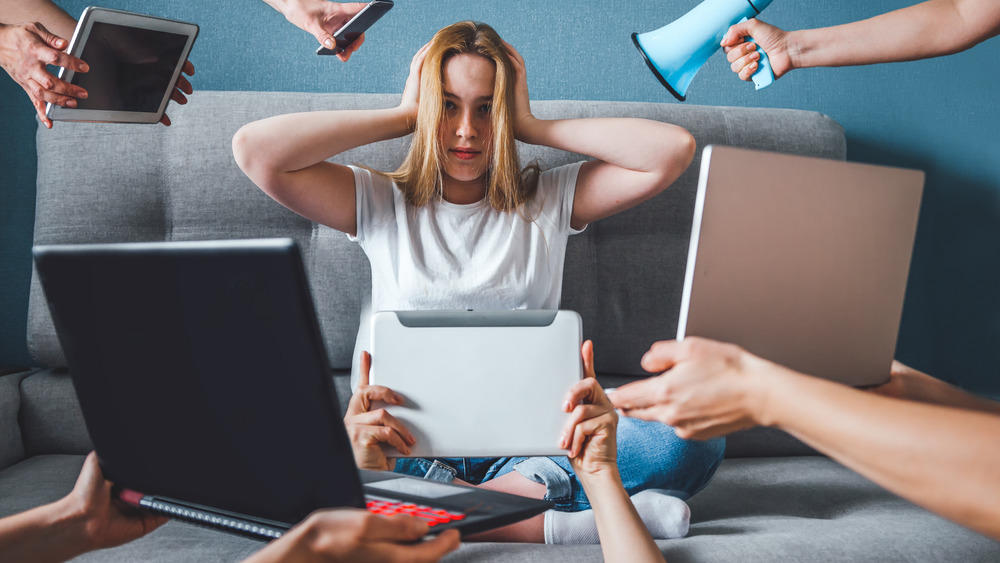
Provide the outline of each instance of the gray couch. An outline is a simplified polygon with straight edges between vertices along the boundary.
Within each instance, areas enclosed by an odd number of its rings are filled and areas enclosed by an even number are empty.
[[[229,142],[240,125],[274,114],[329,108],[387,107],[396,103],[398,96],[375,95],[197,92],[186,107],[171,106],[172,127],[58,123],[53,130],[39,129],[37,139],[39,168],[35,243],[57,243],[215,239],[292,236],[301,243],[340,398],[349,397],[347,377],[360,308],[371,288],[366,256],[343,235],[304,220],[267,198],[236,168]],[[692,525],[688,538],[659,543],[669,561],[888,560],[1000,561],[1000,544],[941,519],[889,493],[780,432],[765,429],[735,434],[728,439],[727,457],[709,487],[691,499]],[[671,189],[637,208],[591,225],[585,233],[569,240],[562,307],[581,312],[586,337],[595,340],[598,372],[607,387],[644,375],[637,362],[652,341],[674,336],[700,156]],[[42,368],[0,376],[0,517],[51,501],[70,491],[90,443],[37,279],[32,282],[29,325],[30,352]],[[694,133],[700,147],[713,143],[839,159],[846,157],[843,128],[823,115],[801,111],[704,107],[670,104],[547,101],[533,104],[539,117],[588,116],[640,116],[677,123]],[[82,556],[82,560],[234,561],[260,548],[260,542],[173,521],[133,544]],[[559,547],[516,544],[466,544],[448,560],[521,561],[595,561],[601,558],[598,546]],[[348,152],[337,159],[391,170],[399,162],[407,141],[399,139]],[[580,157],[545,148],[521,146],[524,162],[538,158],[545,168],[570,162]]]

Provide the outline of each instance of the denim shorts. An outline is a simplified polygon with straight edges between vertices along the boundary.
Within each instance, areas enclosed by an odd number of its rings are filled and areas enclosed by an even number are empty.
[[[677,437],[672,427],[656,422],[648,422],[623,416],[619,420],[617,435],[617,450],[619,470],[624,485],[629,495],[648,489],[659,489],[685,500],[701,490],[710,480],[723,458],[725,443],[723,438],[704,441],[683,440]],[[453,458],[430,460],[419,458],[397,458],[395,472],[421,477],[443,471],[451,476],[476,485],[514,471],[533,481],[547,485],[545,499],[554,502],[557,510],[572,512],[589,509],[590,503],[566,456],[553,457]]]

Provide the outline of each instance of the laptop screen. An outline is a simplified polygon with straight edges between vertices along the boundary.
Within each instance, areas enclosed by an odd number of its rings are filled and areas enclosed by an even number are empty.
[[[319,507],[364,505],[359,479],[332,386],[329,367],[298,249],[291,240],[200,243],[168,243],[35,247],[36,262],[89,431],[107,478],[128,489],[294,524]]]

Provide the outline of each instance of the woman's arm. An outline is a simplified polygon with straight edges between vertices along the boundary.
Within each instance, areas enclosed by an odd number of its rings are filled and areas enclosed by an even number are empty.
[[[776,78],[797,68],[850,66],[923,59],[951,54],[962,51],[1000,33],[1000,3],[995,0],[931,0],[863,20],[837,26],[788,32],[754,19],[732,26],[722,41],[733,71],[746,81],[756,69],[755,48],[742,39],[751,35],[769,56]]]
[[[612,395],[612,401],[625,415],[672,424],[680,437],[703,439],[762,424],[780,428],[894,493],[958,523],[1000,540],[1000,450],[995,446],[1000,436],[1000,415],[890,398],[795,372],[751,354],[736,346],[697,338],[687,338],[683,341],[656,342],[642,360],[642,368],[662,375],[620,387]]]
[[[891,397],[938,405],[978,411],[1000,415],[1000,402],[991,400],[972,394],[894,360],[890,372],[890,381],[870,390],[875,393]]]
[[[593,221],[618,213],[652,197],[664,190],[686,170],[694,156],[695,142],[690,133],[678,126],[651,120],[623,118],[594,118],[543,120],[534,117],[530,112],[524,62],[515,49],[507,45],[516,72],[515,89],[516,134],[518,139],[527,143],[547,146],[596,158],[582,166],[578,177],[571,226],[578,230]]]
[[[272,117],[243,126],[233,138],[233,151],[237,164],[254,183],[275,200],[302,216],[348,234],[355,235],[357,230],[354,175],[350,168],[325,161],[349,149],[409,134],[415,124],[420,68],[427,50],[426,44],[413,58],[401,103],[398,107],[389,109],[308,112]]]
[[[0,24],[22,24],[36,22],[41,23],[47,30],[68,41],[72,37],[77,23],[75,19],[49,0],[0,0]]]
[[[569,450],[568,456],[575,473],[581,482],[593,509],[604,559],[609,562],[663,562],[663,557],[639,516],[621,481],[616,460],[617,454],[616,442],[617,414],[595,377],[593,362],[593,344],[588,341],[583,344],[582,353],[586,377],[569,391],[564,408],[570,414],[559,447]]]
[[[75,486],[71,493],[56,502],[41,506],[20,514],[0,519],[0,559],[7,561],[31,561],[35,562],[64,561],[91,550],[116,546],[145,535],[164,523],[167,519],[129,506],[111,498],[111,484],[103,478],[96,455],[92,452],[86,458]]]

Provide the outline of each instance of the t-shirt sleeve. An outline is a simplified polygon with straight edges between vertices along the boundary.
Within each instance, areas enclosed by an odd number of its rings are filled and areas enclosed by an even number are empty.
[[[583,160],[544,171],[539,177],[536,197],[540,198],[542,213],[547,216],[556,224],[559,231],[571,234],[578,234],[586,228],[577,230],[572,228],[571,224],[578,176]]]
[[[367,236],[392,219],[394,214],[393,183],[387,178],[364,168],[353,166],[349,166],[354,171],[356,198],[356,236],[347,235],[350,240],[363,244]]]

